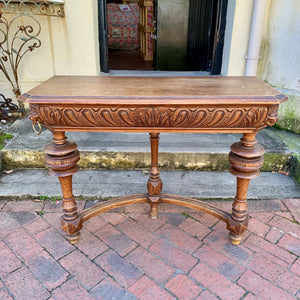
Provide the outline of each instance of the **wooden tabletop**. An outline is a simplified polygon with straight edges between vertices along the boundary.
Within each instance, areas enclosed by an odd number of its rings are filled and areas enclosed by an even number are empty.
[[[44,82],[21,96],[20,100],[30,103],[51,104],[55,104],[59,103],[66,104],[125,104],[137,104],[141,105],[154,104],[166,105],[171,103],[180,105],[207,104],[238,104],[242,102],[247,102],[247,104],[278,104],[288,99],[285,96],[262,81],[254,77],[236,76],[232,77],[226,76],[192,77],[128,77],[106,76],[55,76]]]

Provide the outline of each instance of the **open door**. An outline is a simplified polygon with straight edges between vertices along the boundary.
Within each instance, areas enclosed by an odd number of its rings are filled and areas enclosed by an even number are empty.
[[[182,71],[187,70],[187,46],[188,30],[189,8],[189,0],[157,0],[156,7],[156,25],[157,29],[156,38],[156,46],[155,65],[157,70],[168,71]]]
[[[158,0],[156,13],[157,23],[157,34],[156,53],[154,63],[157,70],[182,71],[209,71],[213,74],[219,74],[221,70],[227,7],[227,0]]]
[[[108,42],[107,23],[106,2],[106,0],[98,0],[98,29],[99,33],[100,57],[100,66],[101,72],[108,73],[109,71],[108,49]]]
[[[157,6],[158,0],[153,0],[153,30],[154,32],[152,37],[153,43],[153,66],[154,70],[157,70]]]
[[[227,4],[228,0],[139,0],[143,7],[151,3],[153,6],[153,24],[140,25],[140,31],[149,41],[149,37],[153,37],[152,42],[153,68],[148,51],[148,46],[145,44],[141,45],[144,49],[144,56],[139,58],[141,61],[135,60],[136,69],[129,69],[133,65],[129,60],[129,55],[126,59],[127,64],[125,69],[134,70],[154,70],[179,71],[210,71],[212,75],[216,74],[220,74],[221,69],[226,20]],[[106,0],[98,0],[100,59],[101,72],[109,73],[109,51],[107,17],[107,5]],[[111,65],[112,70],[119,69]]]
[[[98,11],[100,63],[101,72],[107,73],[111,70],[153,70],[153,60],[152,41],[151,37],[154,33],[152,28],[153,0],[98,0]]]
[[[226,21],[227,5],[227,0],[190,0],[189,24],[188,45],[188,54],[187,52],[189,70],[210,71],[212,75],[219,74],[221,70],[224,39]]]
[[[214,40],[214,32],[216,19],[215,8],[218,0],[190,0],[189,24],[187,52],[188,64],[189,70],[209,71],[212,63],[212,52]]]
[[[227,8],[228,4],[228,0],[220,0],[217,2],[216,13],[216,21],[214,39],[213,49],[212,56],[211,75],[216,75],[221,73],[222,63],[223,52],[224,42],[225,32],[226,22]]]

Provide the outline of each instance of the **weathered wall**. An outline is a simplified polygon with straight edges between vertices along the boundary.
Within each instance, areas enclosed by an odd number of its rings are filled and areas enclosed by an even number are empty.
[[[265,24],[261,47],[261,58],[259,62],[258,74],[261,78],[269,80],[273,84],[280,88],[285,88],[295,90],[300,92],[300,55],[299,51],[300,45],[300,0],[287,0],[283,1],[279,0],[272,0],[270,4],[269,9],[266,13],[267,17]]]
[[[187,69],[187,63],[186,59],[187,51],[188,24],[189,6],[189,0],[158,0],[158,21],[157,26],[158,30],[157,43],[157,66],[159,70],[173,70],[178,71]]]
[[[266,17],[262,42],[261,47],[261,58],[258,67],[258,76],[275,87],[280,89],[291,98],[289,101],[281,105],[280,110],[280,121],[276,124],[281,127],[295,132],[300,133],[300,44],[300,0],[272,0],[266,13]]]

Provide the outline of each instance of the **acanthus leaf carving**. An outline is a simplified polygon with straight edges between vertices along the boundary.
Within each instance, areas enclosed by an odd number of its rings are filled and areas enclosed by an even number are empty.
[[[207,107],[193,107],[189,108],[175,107],[143,107],[129,108],[123,107],[119,108],[113,107],[100,107],[92,106],[88,107],[78,106],[71,107],[61,106],[47,106],[31,104],[31,111],[38,115],[41,122],[47,126],[78,127],[100,127],[111,128],[115,127],[122,128],[151,127],[163,128],[219,128],[223,127],[232,128],[261,128],[276,122],[277,118],[277,113],[276,106],[269,106],[256,107],[252,106],[246,107]]]

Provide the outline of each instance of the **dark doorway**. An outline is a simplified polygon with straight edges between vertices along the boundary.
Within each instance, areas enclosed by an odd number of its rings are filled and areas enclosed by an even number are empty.
[[[152,7],[143,7],[143,1],[133,0],[98,0],[99,16],[99,32],[100,50],[101,72],[107,72],[110,70],[153,70],[153,56],[147,55],[147,58],[141,51],[141,47],[145,45],[141,41],[147,36],[149,38],[148,34],[149,26],[145,27],[140,24],[142,18],[148,18],[152,17]]]
[[[99,42],[100,48],[99,46],[100,54],[100,66],[101,72],[108,73],[109,71],[108,50],[108,42],[107,23],[106,4],[106,0],[98,0],[98,24],[99,38]]]
[[[177,47],[173,47],[170,30],[171,26],[165,30],[166,19],[161,20],[163,16],[159,14],[161,10],[156,8],[161,4],[165,5],[166,1],[172,5],[172,0],[156,0],[154,3],[155,15],[157,27],[157,41],[155,42],[156,50],[154,50],[154,64],[157,70],[169,70],[178,71],[182,70],[191,71],[209,71],[213,74],[219,74],[221,70],[226,19],[227,3],[228,0],[189,0],[189,13],[187,17],[188,31],[185,44],[184,43],[180,54],[180,58],[177,57],[179,52]],[[138,55],[138,49],[122,50],[117,49],[113,50],[109,50],[108,37],[107,5],[106,0],[98,0],[99,22],[100,62],[101,72],[109,72],[109,69],[116,70],[153,70],[152,62],[144,61],[142,57]],[[166,41],[161,39],[163,30],[167,32],[165,36],[170,40]],[[173,19],[172,8],[167,18]],[[172,58],[172,52],[176,56],[176,60]],[[178,45],[178,40],[173,43]],[[174,37],[176,37],[176,33],[174,29]]]
[[[187,54],[188,66],[190,70],[199,70],[206,71],[210,70],[212,61],[212,54],[214,39],[214,35],[216,19],[216,7],[218,0],[190,0],[189,20],[188,41]]]
[[[190,70],[211,71],[212,74],[219,74],[221,70],[223,48],[226,20],[227,4],[227,0],[190,0],[189,21],[188,40],[187,55],[188,67]]]

